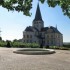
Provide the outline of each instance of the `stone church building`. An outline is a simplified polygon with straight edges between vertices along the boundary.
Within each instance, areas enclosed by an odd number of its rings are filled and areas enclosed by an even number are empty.
[[[34,19],[32,23],[32,26],[30,26],[26,27],[26,28],[23,32],[23,39],[22,39],[24,43],[36,43],[41,44],[45,46],[48,46],[46,45],[51,46],[62,46],[63,44],[63,35],[58,31],[57,27],[49,26],[51,27],[44,27],[44,22],[41,15],[39,4],[37,6],[36,14]]]

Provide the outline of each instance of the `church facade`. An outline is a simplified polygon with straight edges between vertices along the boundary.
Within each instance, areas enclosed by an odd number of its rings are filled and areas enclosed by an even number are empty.
[[[51,46],[62,46],[63,44],[63,35],[58,31],[57,27],[49,26],[51,27],[44,27],[44,22],[41,15],[39,4],[38,4],[35,17],[32,23],[32,26],[30,26],[26,27],[26,28],[23,32],[23,37],[22,41],[25,43],[36,43],[41,44],[45,46],[48,46],[46,45]]]

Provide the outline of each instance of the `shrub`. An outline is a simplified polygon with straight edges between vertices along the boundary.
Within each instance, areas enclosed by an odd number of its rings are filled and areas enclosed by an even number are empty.
[[[5,47],[7,43],[4,41],[0,41],[0,47]]]
[[[61,47],[58,49],[63,50],[70,50],[70,48],[65,47]]]
[[[17,48],[39,48],[39,44],[33,43],[28,43],[16,42],[12,42],[12,47]]]
[[[70,48],[70,44],[67,44],[63,45],[63,47],[65,47]]]
[[[6,47],[11,48],[11,42],[9,41],[7,41]]]
[[[64,50],[70,50],[70,48],[64,47],[52,46],[48,47],[51,49],[53,49]]]
[[[49,46],[50,49],[59,49],[59,47],[57,46]]]

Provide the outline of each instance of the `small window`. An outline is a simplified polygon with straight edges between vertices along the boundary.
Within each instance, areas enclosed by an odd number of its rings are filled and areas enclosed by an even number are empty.
[[[27,35],[27,38],[29,38],[29,35]]]

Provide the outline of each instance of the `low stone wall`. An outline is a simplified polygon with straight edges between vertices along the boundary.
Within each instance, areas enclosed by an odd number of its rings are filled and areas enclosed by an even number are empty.
[[[13,52],[18,54],[22,54],[31,55],[43,55],[55,53],[55,51],[51,49],[47,49],[35,48],[25,48],[27,49],[22,49],[14,51]]]

